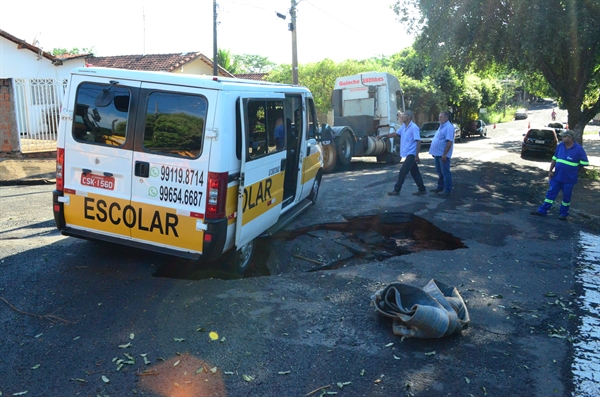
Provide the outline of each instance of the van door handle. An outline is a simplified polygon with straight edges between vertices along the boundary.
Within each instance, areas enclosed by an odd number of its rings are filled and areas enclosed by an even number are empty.
[[[134,176],[145,177],[145,178],[149,177],[149,164],[148,162],[136,161],[135,163]]]

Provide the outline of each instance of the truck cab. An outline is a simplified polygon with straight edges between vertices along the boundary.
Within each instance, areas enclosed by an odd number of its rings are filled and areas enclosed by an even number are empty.
[[[351,161],[352,157],[371,156],[376,156],[379,161],[386,161],[391,163],[399,161],[397,150],[398,143],[393,141],[379,141],[374,138],[379,135],[384,135],[396,130],[399,126],[397,112],[404,109],[403,93],[398,80],[394,75],[382,72],[367,72],[359,74],[336,78],[334,89],[332,93],[333,119],[333,146],[323,150],[335,151],[336,163],[346,167]],[[330,162],[325,161],[326,172],[332,168]]]

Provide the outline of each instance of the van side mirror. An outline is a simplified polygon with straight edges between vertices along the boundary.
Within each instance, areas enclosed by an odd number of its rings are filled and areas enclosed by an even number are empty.
[[[333,132],[331,128],[328,124],[324,123],[321,126],[320,132],[317,137],[318,141],[323,143],[328,144],[332,141],[333,137]]]

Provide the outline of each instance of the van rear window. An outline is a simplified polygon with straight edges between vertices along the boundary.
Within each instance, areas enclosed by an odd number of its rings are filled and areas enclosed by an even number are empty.
[[[145,119],[145,126],[143,143],[144,149],[148,152],[194,158],[199,157],[201,153],[206,121],[208,103],[205,97],[195,95],[163,92],[150,92],[147,103]]]
[[[126,139],[127,124],[129,109],[130,93],[127,88],[111,86],[106,84],[84,83],[77,88],[75,111],[72,135],[76,141],[84,143],[112,146],[123,146]]]
[[[528,138],[535,139],[539,139],[552,140],[556,137],[554,131],[546,130],[541,130],[533,129],[531,130],[530,130]]]

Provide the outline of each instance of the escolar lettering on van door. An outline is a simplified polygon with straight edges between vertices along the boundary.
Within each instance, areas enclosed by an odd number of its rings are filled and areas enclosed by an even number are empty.
[[[283,183],[284,171],[245,187],[244,188],[243,198],[241,212],[242,210],[242,226],[259,217],[277,206],[275,205],[282,202],[283,196]]]
[[[251,209],[264,202],[272,198],[271,194],[272,178],[268,178],[263,180],[256,184],[250,186],[244,189],[244,201],[243,212],[245,213],[247,209]]]

